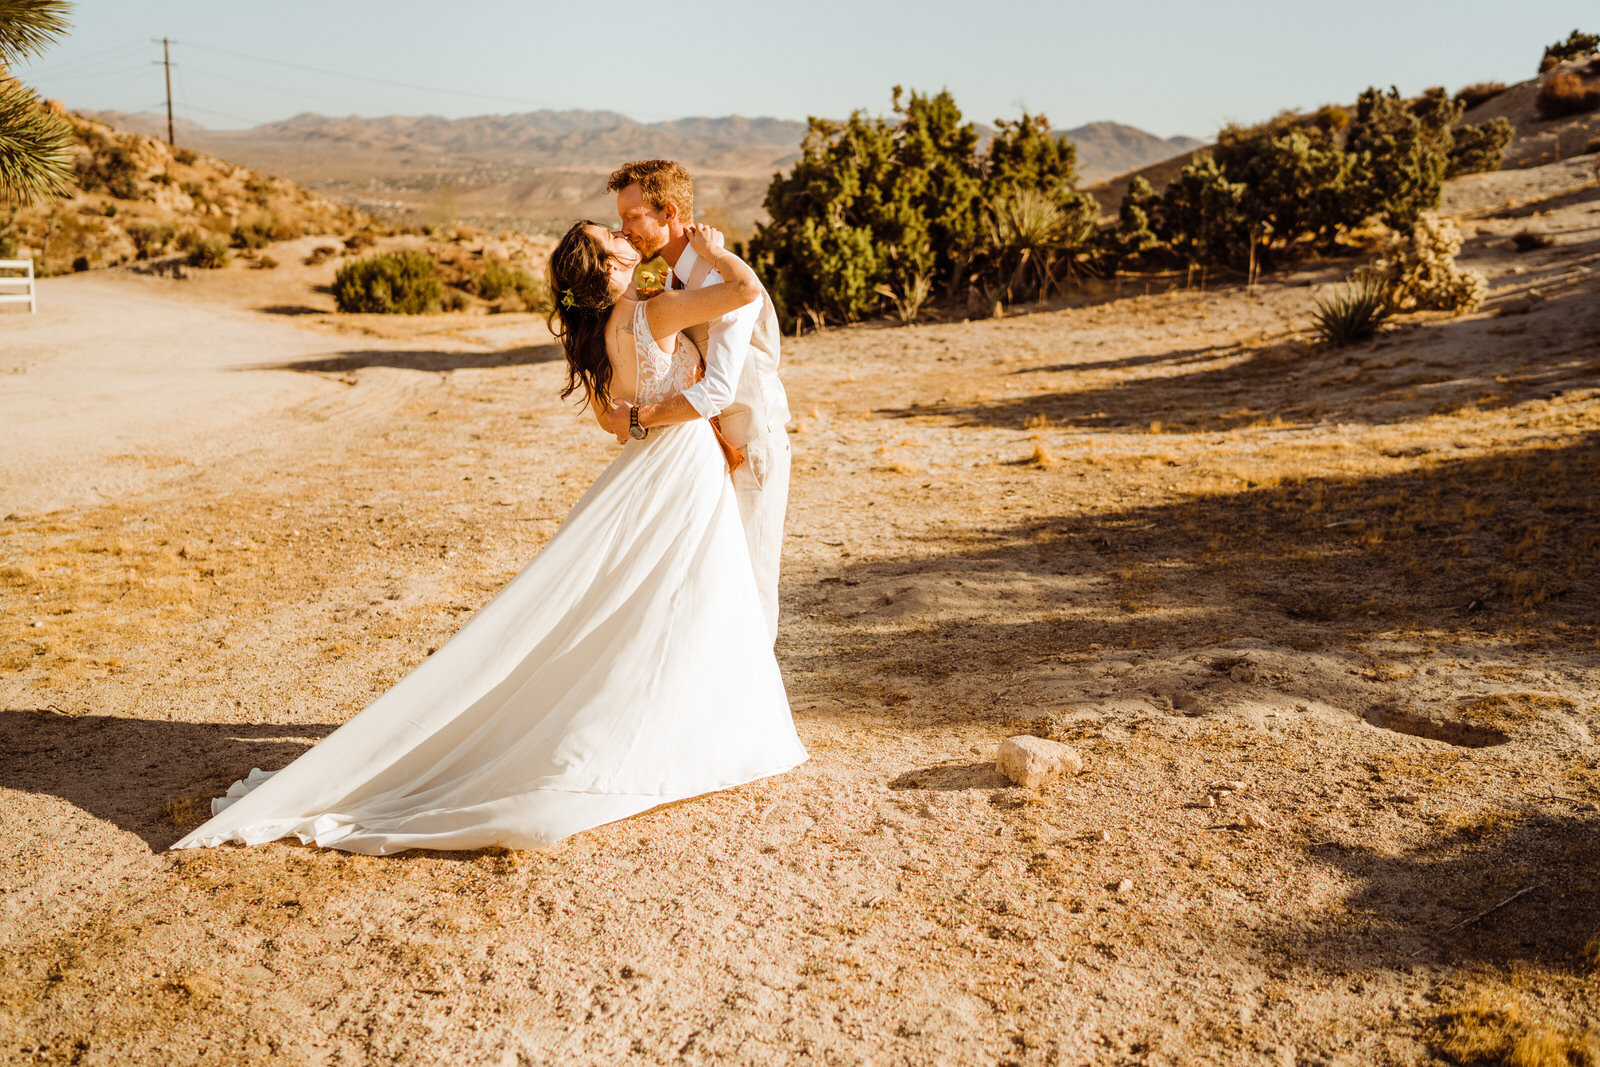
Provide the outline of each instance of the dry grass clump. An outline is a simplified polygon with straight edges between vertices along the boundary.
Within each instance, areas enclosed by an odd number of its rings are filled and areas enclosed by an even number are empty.
[[[1571,711],[1576,705],[1572,700],[1554,695],[1531,692],[1515,692],[1494,694],[1460,701],[1456,707],[1461,719],[1477,725],[1505,727],[1538,719],[1543,713]]]
[[[1562,71],[1550,75],[1541,86],[1536,101],[1538,110],[1542,118],[1550,120],[1600,109],[1600,87],[1590,85],[1586,79],[1574,71]]]
[[[1459,1063],[1467,1065],[1503,1065],[1507,1067],[1597,1067],[1600,1063],[1600,1036],[1592,1027],[1579,1032],[1533,1014],[1517,995],[1494,996],[1485,993],[1447,1009],[1440,1017],[1442,1032],[1441,1051]]]
[[[1504,92],[1507,87],[1504,83],[1495,81],[1472,84],[1462,88],[1455,95],[1454,99],[1459,103],[1463,104],[1466,110],[1470,110]]]

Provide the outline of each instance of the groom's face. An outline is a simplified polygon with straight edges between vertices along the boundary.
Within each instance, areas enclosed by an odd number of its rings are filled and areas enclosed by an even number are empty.
[[[617,207],[623,234],[645,260],[658,255],[671,239],[671,225],[677,218],[676,206],[670,203],[661,209],[654,208],[646,200],[639,184],[634,182],[618,192]]]

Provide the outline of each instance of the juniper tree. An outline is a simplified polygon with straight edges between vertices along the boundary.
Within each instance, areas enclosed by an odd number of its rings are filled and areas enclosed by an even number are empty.
[[[18,61],[40,53],[68,30],[69,0],[0,0],[0,200],[15,205],[27,204],[40,197],[62,193],[70,187],[70,127],[58,117],[44,110],[35,93],[18,83],[7,70]]]
[[[1545,48],[1539,69],[1541,74],[1571,59],[1596,55],[1600,50],[1600,34],[1587,34],[1574,29],[1565,42],[1557,42]]]

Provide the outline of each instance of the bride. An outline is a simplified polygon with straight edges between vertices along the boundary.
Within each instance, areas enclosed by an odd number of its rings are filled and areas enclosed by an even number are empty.
[[[574,507],[546,547],[449,641],[347,723],[277,773],[256,769],[213,802],[213,817],[172,848],[261,843],[289,836],[322,846],[379,856],[409,849],[535,848],[659,805],[786,771],[808,758],[795,732],[754,578],[728,469],[712,425],[703,420],[647,430],[640,428]],[[622,236],[587,220],[572,226],[551,255],[550,274],[569,377],[563,398],[580,390],[599,419],[615,398],[656,404],[694,383],[700,355],[677,331],[732,311],[760,295],[757,279],[709,226],[689,226],[690,245],[729,279],[717,285],[641,299],[632,282],[639,255]]]

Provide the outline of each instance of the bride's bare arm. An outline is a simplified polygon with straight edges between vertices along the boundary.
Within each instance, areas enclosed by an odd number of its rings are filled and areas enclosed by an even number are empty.
[[[664,292],[646,304],[646,312],[653,337],[664,338],[689,326],[713,320],[759,299],[762,291],[759,281],[751,268],[737,257],[726,252],[721,233],[710,226],[691,224],[685,231],[691,246],[724,280],[717,284],[697,289]]]

